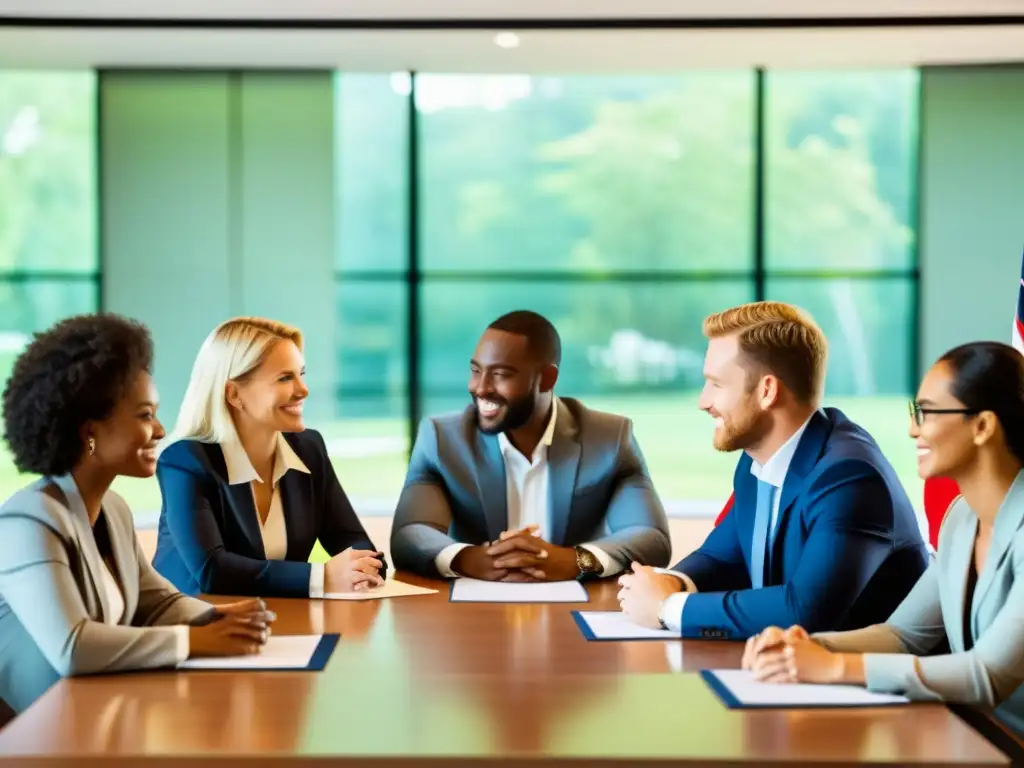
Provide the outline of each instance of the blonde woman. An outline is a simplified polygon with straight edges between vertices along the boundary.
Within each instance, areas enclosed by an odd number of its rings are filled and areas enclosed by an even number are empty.
[[[194,593],[320,598],[325,593],[362,589],[382,583],[385,569],[383,554],[374,548],[338,481],[321,434],[305,428],[302,411],[307,394],[302,334],[298,329],[262,318],[236,318],[220,324],[205,341],[198,354],[175,429],[159,460],[157,474],[163,498],[154,566],[183,592]],[[317,539],[333,557],[326,565],[308,564],[310,553]]]

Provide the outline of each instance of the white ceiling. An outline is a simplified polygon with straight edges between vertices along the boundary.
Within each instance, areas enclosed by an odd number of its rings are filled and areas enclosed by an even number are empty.
[[[974,16],[1023,13],[1023,0],[0,0],[0,16],[89,18],[186,19],[410,19],[485,19],[704,18],[793,18],[936,16]]]
[[[521,34],[519,49],[499,49],[491,32],[473,31],[331,31],[327,32],[63,30],[0,29],[0,69],[123,67],[176,68],[327,68],[367,72],[387,71],[533,73],[626,72],[767,67],[776,69],[886,67],[1020,62],[1024,56],[1024,29],[1024,25],[991,29],[967,28],[894,30],[702,31],[532,31]]]
[[[961,17],[1024,13],[1024,0],[631,0],[305,0],[0,0],[0,17],[76,17],[89,26],[0,24],[0,68],[187,67],[335,68],[352,71],[571,73],[767,67],[773,68],[872,67],[1006,63],[1024,61],[1024,15],[1021,24],[929,26],[928,17],[937,15]],[[482,20],[502,18],[514,30],[515,19],[539,21],[544,19],[579,20],[616,17],[692,19],[764,17],[769,11],[774,18],[826,18],[838,16],[921,17],[921,24],[896,26],[698,29],[520,29],[520,47],[508,51],[494,44],[495,30]],[[166,29],[146,27],[146,20],[175,19],[196,22],[214,17],[218,19],[368,20],[479,21],[482,29]],[[138,26],[103,25],[104,20],[131,18],[140,20]]]

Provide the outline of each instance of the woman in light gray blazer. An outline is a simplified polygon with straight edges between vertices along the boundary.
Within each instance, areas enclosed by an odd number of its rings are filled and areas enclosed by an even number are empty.
[[[763,681],[861,684],[874,691],[903,694],[912,699],[966,704],[990,711],[1015,733],[1024,736],[1024,500],[1024,357],[1012,347],[990,341],[962,345],[945,354],[927,373],[911,406],[911,434],[917,445],[919,475],[925,477],[946,476],[956,481],[963,495],[951,504],[942,526],[935,560],[887,623],[849,632],[808,635],[800,628],[771,628],[749,641],[743,663]]]
[[[151,477],[156,469],[156,443],[165,433],[156,417],[157,397],[150,374],[153,347],[147,329],[111,314],[72,317],[35,338],[18,358],[3,394],[4,436],[18,469],[43,476],[0,505],[0,697],[19,713],[62,676],[173,666],[191,656],[254,654],[265,643],[273,617],[258,599],[217,607],[182,595],[153,570],[139,548],[129,507],[109,486],[117,476]]]

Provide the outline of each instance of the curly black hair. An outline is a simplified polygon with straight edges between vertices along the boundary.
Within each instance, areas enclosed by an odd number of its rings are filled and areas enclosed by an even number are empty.
[[[86,421],[108,418],[138,373],[151,371],[153,352],[151,336],[146,326],[114,314],[104,313],[69,317],[45,332],[37,333],[16,361],[3,393],[4,438],[20,471],[53,476],[68,474],[83,455],[84,445],[80,432]]]

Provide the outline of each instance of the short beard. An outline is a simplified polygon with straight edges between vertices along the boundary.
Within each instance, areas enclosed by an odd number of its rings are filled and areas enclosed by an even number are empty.
[[[738,450],[744,450],[760,442],[770,430],[768,415],[757,408],[751,396],[740,411],[724,421],[720,430],[716,432],[713,441],[714,449],[723,452],[732,452]]]
[[[483,434],[493,435],[515,430],[527,424],[532,417],[536,406],[537,392],[530,392],[518,401],[505,403],[506,411],[505,417],[492,427],[484,427],[481,423],[479,417],[479,410],[477,410],[477,419],[478,427]]]

